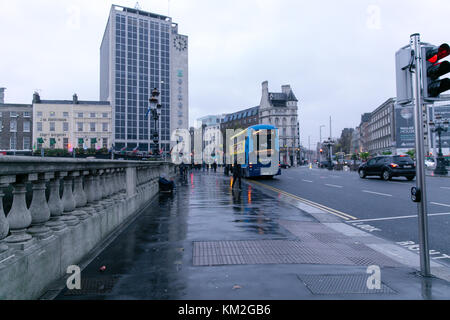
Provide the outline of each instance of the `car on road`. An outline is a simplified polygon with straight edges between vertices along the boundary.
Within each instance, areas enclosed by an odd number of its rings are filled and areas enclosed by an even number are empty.
[[[397,156],[381,156],[375,157],[371,159],[367,162],[363,164],[359,167],[358,171],[360,178],[364,179],[368,176],[378,176],[382,179],[386,181],[390,180],[394,177],[404,177],[409,180],[413,180],[416,175],[416,167],[413,160],[409,156],[405,155],[401,155]]]

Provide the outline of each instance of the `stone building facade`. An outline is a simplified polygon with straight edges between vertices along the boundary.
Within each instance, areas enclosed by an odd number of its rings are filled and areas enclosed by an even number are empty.
[[[273,125],[279,129],[280,141],[280,162],[289,164],[293,166],[297,164],[298,153],[297,151],[300,146],[300,142],[298,114],[298,100],[289,85],[284,85],[281,92],[269,92],[268,82],[266,81],[262,83],[262,96],[259,111],[260,124],[266,124]]]
[[[385,152],[390,152],[394,155],[396,153],[395,136],[395,115],[394,110],[396,98],[391,98],[387,100],[372,112],[369,123],[369,135],[368,152],[372,155],[379,155]]]
[[[72,100],[41,100],[39,95],[35,92],[33,100],[33,117],[34,121],[33,130],[33,146],[38,149],[42,148],[59,149],[70,149],[70,147],[84,149],[96,149],[105,148],[110,149],[112,145],[112,111],[110,103],[106,101],[82,101],[78,100],[78,96],[74,95]]]
[[[359,145],[360,143],[360,152],[368,152],[369,148],[370,137],[369,134],[369,126],[371,115],[371,113],[366,113],[361,116],[361,122],[358,128],[359,128],[359,132],[360,140]]]

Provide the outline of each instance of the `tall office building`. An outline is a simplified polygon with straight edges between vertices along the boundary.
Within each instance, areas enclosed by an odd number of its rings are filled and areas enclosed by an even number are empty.
[[[114,144],[117,151],[125,147],[129,150],[135,149],[138,145],[140,151],[147,151],[152,150],[152,133],[154,129],[154,122],[147,113],[150,98],[153,88],[157,88],[161,93],[159,100],[162,106],[160,121],[160,139],[161,147],[166,151],[170,151],[170,134],[177,129],[188,129],[189,124],[188,103],[188,37],[178,34],[178,25],[169,17],[134,9],[113,5],[110,12],[100,51],[100,101],[110,101],[113,109]]]

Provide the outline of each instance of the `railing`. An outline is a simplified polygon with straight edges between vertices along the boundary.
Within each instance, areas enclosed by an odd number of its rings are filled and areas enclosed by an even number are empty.
[[[78,262],[91,250],[124,222],[129,217],[141,209],[159,190],[158,179],[164,173],[169,177],[173,171],[172,165],[167,163],[153,162],[93,160],[56,158],[0,157],[0,284],[0,298],[32,298],[39,294],[50,280],[54,280],[63,275],[67,266]],[[51,263],[58,264],[54,275],[49,277],[47,281],[39,281],[39,286],[33,286],[22,295],[7,291],[14,290],[15,279],[5,278],[5,265],[17,263],[25,265],[32,255],[55,242],[61,244],[51,249],[57,253],[48,252]],[[46,268],[46,262],[34,266],[38,268]],[[19,285],[28,285],[22,278]],[[12,285],[4,285],[4,281],[11,281]]]

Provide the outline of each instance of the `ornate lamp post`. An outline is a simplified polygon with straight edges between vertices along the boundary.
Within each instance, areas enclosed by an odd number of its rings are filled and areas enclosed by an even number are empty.
[[[443,132],[447,132],[448,131],[449,121],[447,120],[442,121],[441,116],[437,114],[436,118],[436,122],[430,121],[429,125],[432,132],[434,132],[438,134],[438,145],[439,149],[437,157],[437,162],[436,167],[434,171],[435,174],[443,175],[447,175],[448,174],[448,170],[446,169],[445,162],[445,158],[443,157],[441,136]]]
[[[149,100],[150,104],[150,108],[151,116],[154,121],[154,130],[152,135],[154,146],[154,154],[155,154],[159,155],[160,147],[160,136],[159,119],[161,114],[161,110],[162,106],[159,103],[158,96],[159,98],[160,93],[156,87],[152,92],[152,96]]]

